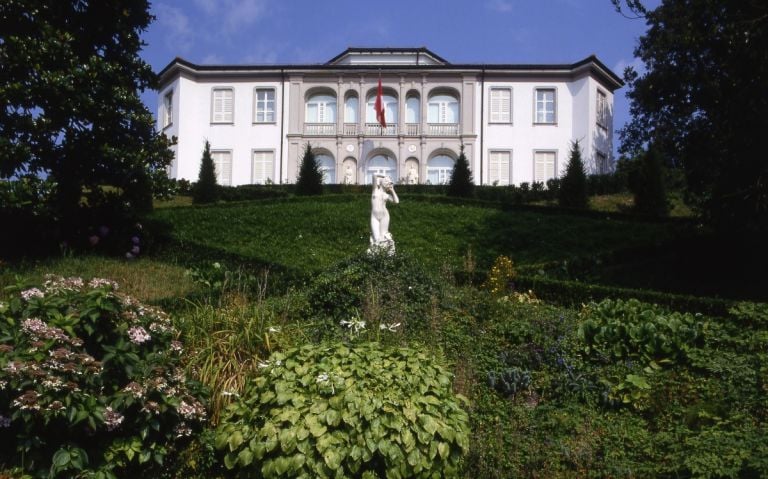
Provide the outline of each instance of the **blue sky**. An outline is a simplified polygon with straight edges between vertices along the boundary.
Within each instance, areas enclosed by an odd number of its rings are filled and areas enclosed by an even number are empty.
[[[156,0],[150,9],[157,18],[143,37],[147,45],[140,55],[158,72],[177,55],[195,63],[221,64],[323,63],[349,47],[426,47],[449,62],[462,63],[572,63],[593,54],[621,76],[626,65],[640,66],[632,54],[638,37],[645,32],[644,20],[629,20],[615,12],[610,0],[388,0],[384,1],[352,0]],[[628,120],[628,105],[623,88],[615,93],[615,128],[619,128]],[[141,96],[152,112],[156,110],[156,92],[146,92]],[[647,0],[646,6],[655,7],[660,0]]]

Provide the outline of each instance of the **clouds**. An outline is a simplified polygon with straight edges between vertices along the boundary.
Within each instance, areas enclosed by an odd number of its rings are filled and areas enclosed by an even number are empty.
[[[157,19],[157,23],[164,33],[163,38],[166,48],[171,49],[175,49],[181,54],[187,53],[191,50],[194,43],[189,17],[179,8],[162,3],[159,3],[154,6],[154,13]]]
[[[194,0],[194,4],[205,14],[207,19],[223,26],[225,32],[230,32],[245,27],[250,26],[262,17],[266,10],[266,0]]]

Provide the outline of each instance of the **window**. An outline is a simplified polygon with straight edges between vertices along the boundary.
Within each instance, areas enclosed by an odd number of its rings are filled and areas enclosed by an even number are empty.
[[[398,102],[395,97],[388,95],[382,95],[382,102],[385,113],[385,120],[387,125],[396,125],[398,122]],[[366,115],[366,123],[377,123],[376,115],[374,106],[376,99],[376,95],[374,94],[367,100]]]
[[[163,120],[162,122],[163,128],[170,126],[173,122],[173,91],[171,90],[164,96],[163,107]]]
[[[596,118],[597,125],[603,128],[607,128],[608,114],[607,99],[607,95],[599,89],[597,91]]]
[[[369,160],[367,169],[366,178],[365,177],[366,184],[372,184],[375,175],[389,176],[393,179],[397,179],[397,171],[395,159],[382,155],[377,155]]]
[[[427,183],[433,185],[446,184],[450,181],[455,162],[452,158],[446,155],[439,155],[434,157],[427,162]]]
[[[415,124],[420,122],[420,99],[414,96],[410,96],[406,101],[406,123]]]
[[[306,123],[336,123],[336,98],[329,95],[315,95],[310,97],[306,105]]]
[[[598,151],[596,154],[596,164],[599,174],[607,174],[610,172],[609,169],[608,158],[607,154]]]
[[[234,93],[231,88],[214,88],[212,92],[212,123],[233,123],[234,119],[233,110],[234,112],[234,103],[233,99]]]
[[[542,124],[552,124],[556,123],[556,91],[552,88],[541,88],[536,89],[535,100],[535,123]]]
[[[271,183],[272,181],[271,177],[274,171],[274,151],[253,151],[252,158],[252,171],[251,184],[264,184]]]
[[[268,123],[275,122],[275,89],[256,89],[254,93],[254,100],[255,104],[254,109],[254,122],[259,123]]]
[[[358,97],[351,95],[346,98],[345,103],[344,123],[357,123],[358,113]]]
[[[453,124],[458,123],[459,115],[459,108],[458,101],[455,97],[448,95],[437,95],[430,98],[428,104],[428,123],[432,123]]]
[[[511,153],[508,151],[491,151],[489,157],[489,180],[492,185],[509,185],[511,177],[510,171],[511,161],[510,163]]]
[[[212,151],[211,155],[214,162],[216,177],[217,175],[217,184],[224,186],[231,186],[232,182],[232,151]]]
[[[490,123],[511,123],[511,89],[494,88],[490,90]]]
[[[327,155],[317,155],[316,158],[317,164],[319,165],[319,169],[322,173],[323,177],[323,184],[331,184],[336,183],[335,168],[335,163],[333,158]]]
[[[534,182],[546,183],[549,179],[555,178],[556,152],[552,151],[536,151],[534,154]]]

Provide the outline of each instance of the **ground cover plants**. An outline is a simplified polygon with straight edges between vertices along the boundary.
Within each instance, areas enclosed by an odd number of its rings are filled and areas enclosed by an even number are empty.
[[[677,224],[500,210],[475,203],[447,204],[429,200],[405,202],[391,209],[397,256],[366,256],[368,195],[324,196],[322,200],[280,200],[159,210],[149,224],[165,223],[159,248],[138,260],[111,263],[92,256],[14,265],[0,279],[12,285],[14,274],[42,285],[42,271],[62,268],[72,274],[113,272],[144,285],[133,290],[168,312],[184,354],[164,358],[183,361],[187,375],[203,383],[207,418],[189,438],[159,438],[154,450],[164,451],[162,467],[152,453],[149,461],[119,465],[144,473],[150,465],[157,477],[214,478],[245,477],[397,477],[529,478],[762,477],[768,476],[768,405],[768,306],[741,301],[717,318],[631,300],[580,301],[572,308],[545,301],[520,284],[520,276],[538,265],[562,262],[589,252],[640,248],[677,234]],[[85,447],[65,444],[58,477],[69,477]],[[20,301],[10,289],[0,298],[5,309]],[[8,455],[0,466],[19,470],[18,455]],[[271,287],[288,270],[295,276],[279,288]],[[7,381],[7,350],[0,378]],[[89,467],[98,464],[98,454],[89,453]],[[10,405],[0,414],[11,418]],[[144,424],[133,418],[131,428]],[[411,406],[419,411],[413,422]]]

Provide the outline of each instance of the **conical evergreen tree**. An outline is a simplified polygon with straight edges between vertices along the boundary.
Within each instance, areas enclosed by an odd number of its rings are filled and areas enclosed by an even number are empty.
[[[447,188],[447,195],[458,197],[472,197],[474,194],[474,186],[472,174],[469,168],[469,164],[464,152],[464,146],[462,145],[460,150],[460,154],[454,165],[451,178]]]
[[[630,174],[629,186],[634,196],[634,208],[636,212],[648,215],[662,217],[668,216],[669,210],[665,186],[663,180],[662,162],[657,149],[651,144],[646,152],[638,159],[639,163]]]
[[[198,180],[193,190],[193,203],[200,204],[216,202],[219,198],[219,188],[217,182],[214,163],[211,155],[209,142],[206,140],[205,144],[199,172]]]
[[[560,187],[558,194],[558,202],[561,207],[578,208],[588,208],[587,179],[583,162],[581,155],[581,150],[578,139],[571,143],[568,163],[565,174],[561,180]]]
[[[315,195],[319,195],[323,193],[323,174],[312,150],[311,145],[307,142],[300,166],[299,174],[296,185],[296,194],[302,196]]]

